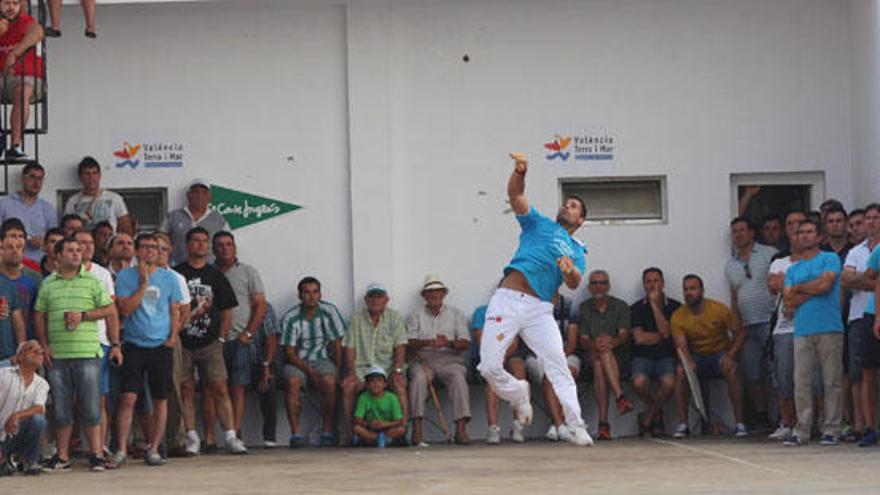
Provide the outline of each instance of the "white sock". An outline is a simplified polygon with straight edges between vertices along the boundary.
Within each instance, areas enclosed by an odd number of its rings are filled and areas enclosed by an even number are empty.
[[[236,434],[235,430],[228,430],[226,431],[225,432],[225,439],[228,444],[236,439]]]
[[[194,430],[189,430],[186,435],[188,436],[186,437],[193,441],[200,441],[200,439],[198,433]]]

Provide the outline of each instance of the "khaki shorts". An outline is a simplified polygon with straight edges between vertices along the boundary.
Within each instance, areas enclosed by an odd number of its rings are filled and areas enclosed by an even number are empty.
[[[34,100],[38,101],[42,100],[45,87],[43,80],[34,76],[25,75],[22,79],[22,76],[9,74],[0,78],[0,96],[4,102],[12,103],[14,89],[23,82],[34,89]]]
[[[211,383],[223,380],[224,382],[228,377],[223,352],[223,346],[218,340],[208,345],[194,350],[182,348],[182,365],[178,371],[178,379],[180,383],[190,380],[195,381],[194,372],[197,366],[201,383]]]

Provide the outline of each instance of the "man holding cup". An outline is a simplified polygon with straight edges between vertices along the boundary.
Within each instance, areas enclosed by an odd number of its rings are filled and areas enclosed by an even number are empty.
[[[79,421],[88,440],[91,452],[89,463],[91,471],[104,470],[104,460],[102,455],[100,399],[103,353],[99,339],[97,321],[103,319],[116,319],[116,310],[111,297],[98,278],[83,269],[81,247],[74,238],[68,237],[56,242],[54,249],[58,262],[58,269],[44,280],[36,299],[34,321],[37,338],[45,350],[45,362],[51,387],[57,447],[57,452],[44,469],[48,471],[69,471],[71,467],[69,451],[74,413],[73,408],[75,401],[79,406]],[[108,326],[111,359],[118,364],[122,363],[118,331]]]

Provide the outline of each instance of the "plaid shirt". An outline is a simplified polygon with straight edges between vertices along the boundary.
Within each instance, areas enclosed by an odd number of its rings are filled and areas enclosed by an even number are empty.
[[[267,337],[280,334],[280,329],[274,308],[271,304],[267,302],[267,308],[261,326],[254,336],[252,344],[250,347],[252,363],[263,363],[263,350]],[[275,353],[275,358],[276,362],[280,362],[283,354],[280,351]]]

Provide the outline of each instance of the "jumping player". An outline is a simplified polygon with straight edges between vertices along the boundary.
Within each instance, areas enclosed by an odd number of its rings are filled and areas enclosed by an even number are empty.
[[[555,222],[528,205],[525,195],[525,177],[528,167],[527,157],[520,153],[511,153],[516,166],[508,181],[508,197],[522,230],[518,249],[510,263],[504,268],[504,278],[489,303],[480,351],[481,359],[479,371],[499,397],[511,403],[517,412],[519,420],[527,425],[531,422],[533,413],[530,401],[530,388],[527,381],[517,379],[506,371],[503,366],[505,351],[518,334],[541,362],[564,410],[567,433],[563,439],[579,445],[592,445],[593,441],[582,418],[575,384],[567,365],[560,333],[553,315],[553,300],[562,281],[572,290],[579,286],[585,267],[585,246],[570,235],[584,223],[587,208],[578,197],[567,197],[560,208]]]

